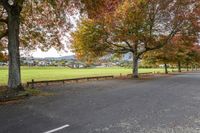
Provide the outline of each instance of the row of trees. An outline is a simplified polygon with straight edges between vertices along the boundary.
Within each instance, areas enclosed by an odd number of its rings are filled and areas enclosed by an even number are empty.
[[[105,13],[102,17],[93,19],[86,17],[80,22],[76,31],[72,35],[73,38],[72,43],[72,48],[79,58],[85,60],[90,61],[93,59],[101,57],[111,53],[123,54],[125,53],[132,52],[133,56],[133,75],[136,79],[138,76],[138,60],[142,58],[147,52],[159,49],[165,46],[174,48],[175,50],[176,44],[172,41],[176,40],[181,43],[182,40],[191,44],[193,44],[197,41],[199,29],[199,0],[156,0],[122,0],[114,9],[110,11]],[[155,56],[153,52],[149,52],[149,57]],[[170,54],[165,55],[170,57]],[[180,60],[183,59],[179,56]],[[182,39],[178,39],[180,36]]]
[[[143,60],[144,64],[151,65],[155,64],[159,65],[160,64],[164,64],[165,71],[166,75],[168,73],[168,69],[167,69],[169,65],[174,66],[174,65],[178,67],[178,71],[181,72],[181,68],[183,67],[187,68],[188,71],[189,67],[196,68],[194,67],[200,66],[200,45],[196,44],[193,44],[194,41],[192,37],[188,38],[188,36],[176,36],[172,39],[171,43],[165,46],[160,49],[148,52],[145,55],[144,53]]]

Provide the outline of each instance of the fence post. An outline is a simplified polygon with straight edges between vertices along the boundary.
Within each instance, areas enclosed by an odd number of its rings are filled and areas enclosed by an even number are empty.
[[[34,79],[32,79],[31,88],[34,89]]]

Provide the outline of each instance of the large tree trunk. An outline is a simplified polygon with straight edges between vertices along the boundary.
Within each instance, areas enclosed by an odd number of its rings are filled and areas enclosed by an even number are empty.
[[[139,59],[134,53],[133,55],[133,78],[138,78],[139,77],[138,70],[138,59]]]
[[[182,62],[178,61],[178,72],[181,72],[181,63]]]
[[[8,14],[8,43],[9,61],[9,73],[8,86],[11,90],[12,89],[22,90],[23,88],[21,84],[20,66],[20,61],[19,44],[19,34],[20,18],[20,14],[21,10],[19,6],[13,6],[12,8],[11,6],[9,10],[7,10]]]
[[[166,63],[164,65],[165,70],[165,74],[168,74],[168,67]]]

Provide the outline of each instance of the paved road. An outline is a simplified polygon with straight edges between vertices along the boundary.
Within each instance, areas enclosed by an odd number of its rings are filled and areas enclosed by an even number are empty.
[[[34,97],[20,104],[0,106],[0,133],[44,133],[42,132],[50,133],[56,131],[59,133],[200,133],[200,73],[192,74],[179,75],[149,80],[144,80],[136,81],[131,79],[125,80],[95,81],[91,82],[67,85],[58,87],[56,86],[47,87],[45,90],[56,93],[54,96],[38,97]]]

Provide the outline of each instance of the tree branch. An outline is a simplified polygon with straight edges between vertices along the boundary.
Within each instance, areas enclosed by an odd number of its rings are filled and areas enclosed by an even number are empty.
[[[143,52],[154,50],[161,48],[165,45],[168,44],[171,39],[175,36],[178,31],[178,25],[175,29],[174,27],[174,31],[173,29],[172,31],[168,36],[166,40],[162,43],[161,43],[158,45],[152,48],[148,47],[145,47],[145,51]]]
[[[176,25],[178,26],[174,27],[174,28],[171,32],[167,37],[165,41],[162,43],[163,42],[158,43],[160,44],[156,46],[151,48],[146,45],[148,44],[145,44],[145,50],[141,51],[143,52],[138,53],[139,58],[142,54],[143,54],[148,51],[150,51],[154,50],[159,49],[168,44],[171,39],[176,35],[180,26]]]
[[[131,52],[134,52],[132,47],[130,43],[128,41],[124,40],[124,41],[128,46],[130,48]]]
[[[118,51],[125,51],[123,50],[130,51],[133,49],[130,49],[125,46],[120,45],[112,43],[107,40],[105,40],[106,43],[113,46],[114,47],[118,47],[116,48],[120,50]]]
[[[114,53],[125,54],[129,52],[130,52],[130,51],[123,49],[112,49],[110,48],[105,51],[109,53]]]

